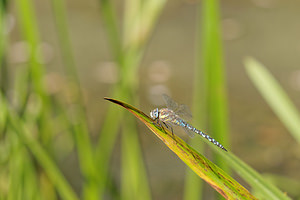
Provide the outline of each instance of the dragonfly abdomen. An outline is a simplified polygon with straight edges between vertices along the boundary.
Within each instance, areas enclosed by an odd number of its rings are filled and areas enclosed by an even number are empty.
[[[190,130],[186,133],[192,132],[196,133],[207,139],[209,141],[226,151],[227,151],[221,144],[214,139],[209,136],[201,131],[197,129],[182,119],[171,110],[166,108],[162,108],[164,109],[160,109],[160,112],[159,119],[163,121],[164,122],[174,124],[182,127],[185,129]],[[190,136],[193,136],[191,133]]]
[[[185,126],[183,126],[194,132],[200,135],[205,138],[209,141],[213,143],[215,145],[226,151],[227,151],[219,142],[212,138],[210,136],[199,130],[187,123],[185,123]]]

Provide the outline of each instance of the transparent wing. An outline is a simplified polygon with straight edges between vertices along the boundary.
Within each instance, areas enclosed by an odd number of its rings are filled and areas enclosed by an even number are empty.
[[[187,134],[191,137],[193,138],[195,135],[195,133],[187,128],[186,127],[182,127]]]
[[[172,98],[165,94],[162,95],[167,107],[172,110],[178,115],[183,118],[189,121],[192,119],[192,115],[190,110],[188,106],[183,104],[180,105],[173,100]]]
[[[164,101],[166,104],[166,106],[170,109],[174,111],[178,109],[178,105],[172,98],[165,94],[162,95]]]
[[[178,109],[174,111],[174,112],[183,118],[188,119],[186,120],[191,120],[192,118],[192,114],[188,106],[183,104],[181,104],[178,108]]]

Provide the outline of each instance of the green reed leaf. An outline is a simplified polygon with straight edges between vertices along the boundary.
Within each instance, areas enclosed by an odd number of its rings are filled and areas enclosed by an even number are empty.
[[[148,116],[141,111],[126,103],[110,98],[104,98],[104,99],[119,105],[123,107],[133,114],[142,122],[161,140],[184,162],[201,178],[209,184],[226,199],[256,199],[253,195],[221,169],[215,165],[210,161],[196,151],[186,143],[178,137],[170,132],[170,131],[159,126]]]
[[[272,109],[278,117],[286,127],[294,138],[300,143],[300,115],[297,111],[296,107],[289,98],[285,92],[279,84],[263,65],[258,62],[252,58],[246,58],[245,63],[246,69],[249,76],[256,87]]]

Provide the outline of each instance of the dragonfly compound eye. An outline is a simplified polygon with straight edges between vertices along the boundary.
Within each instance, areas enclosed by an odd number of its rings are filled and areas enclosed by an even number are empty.
[[[159,112],[157,107],[154,111],[154,115],[155,119],[159,117]]]
[[[157,119],[159,114],[158,108],[155,109],[151,111],[150,112],[150,117],[153,119]]]

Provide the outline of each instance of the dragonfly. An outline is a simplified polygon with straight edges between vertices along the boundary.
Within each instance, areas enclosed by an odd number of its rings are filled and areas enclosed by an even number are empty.
[[[162,95],[164,101],[166,104],[167,108],[160,108],[162,109],[155,108],[154,110],[150,111],[150,117],[155,121],[161,126],[163,123],[168,129],[169,125],[172,130],[172,134],[173,132],[172,125],[176,125],[182,127],[187,134],[191,137],[194,137],[195,133],[203,137],[215,145],[224,150],[227,151],[224,147],[224,146],[214,139],[205,133],[199,130],[194,127],[184,119],[186,119],[190,120],[192,117],[192,115],[187,105],[181,104],[176,103],[172,98],[165,94]]]

